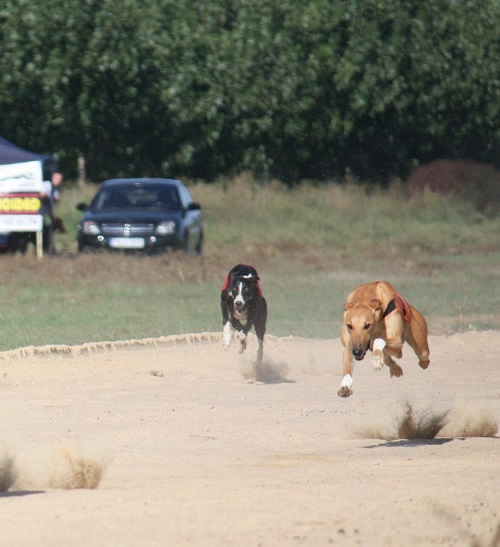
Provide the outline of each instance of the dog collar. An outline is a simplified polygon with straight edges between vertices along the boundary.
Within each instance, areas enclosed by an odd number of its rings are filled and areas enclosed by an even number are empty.
[[[395,299],[392,299],[389,303],[384,312],[382,316],[382,318],[384,318],[396,309]]]

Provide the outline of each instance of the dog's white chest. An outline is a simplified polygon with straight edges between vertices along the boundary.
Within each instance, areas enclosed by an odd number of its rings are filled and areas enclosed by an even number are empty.
[[[247,311],[246,309],[240,312],[236,309],[234,309],[233,312],[233,317],[238,320],[241,321],[246,321],[247,319]]]

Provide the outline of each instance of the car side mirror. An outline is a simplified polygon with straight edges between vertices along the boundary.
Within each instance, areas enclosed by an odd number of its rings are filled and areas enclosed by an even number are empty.
[[[188,211],[192,211],[201,210],[201,205],[197,202],[192,202],[188,205],[187,209]]]
[[[86,203],[82,202],[81,202],[76,205],[76,209],[84,212],[85,211],[87,210],[88,206]]]

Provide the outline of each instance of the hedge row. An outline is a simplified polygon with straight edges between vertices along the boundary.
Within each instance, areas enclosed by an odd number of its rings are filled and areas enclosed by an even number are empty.
[[[57,152],[62,166],[70,176],[75,174],[77,156],[85,156],[89,178],[94,180],[113,175],[166,175],[210,179],[247,170],[262,178],[275,177],[292,184],[301,179],[323,179],[343,176],[346,170],[372,181],[407,175],[412,167],[436,158],[457,158],[488,162],[498,161],[500,136],[500,1],[490,0],[286,0],[266,2],[259,0],[120,0],[3,0],[0,10],[0,106],[3,136],[35,152]]]

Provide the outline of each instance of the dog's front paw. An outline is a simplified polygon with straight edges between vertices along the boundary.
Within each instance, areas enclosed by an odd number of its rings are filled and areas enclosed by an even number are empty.
[[[382,368],[384,364],[383,355],[381,351],[377,350],[373,352],[372,359],[372,367],[374,371],[380,371]]]
[[[338,395],[342,397],[349,397],[353,393],[352,389],[353,381],[352,376],[349,372],[348,374],[345,374],[342,380],[341,386],[339,390],[338,391]]]
[[[247,346],[247,338],[246,334],[242,332],[238,332],[237,336],[241,344],[239,352],[241,354],[246,350]]]
[[[223,346],[224,350],[228,350],[230,346],[232,338],[232,334],[230,324],[229,322],[224,325],[223,332],[222,341],[223,339]]]
[[[230,347],[232,338],[231,333],[227,334],[228,333],[224,333],[223,336],[223,347],[226,352],[229,348]]]
[[[343,385],[338,391],[338,395],[341,397],[348,397],[353,394],[353,392],[351,388],[345,385]]]

